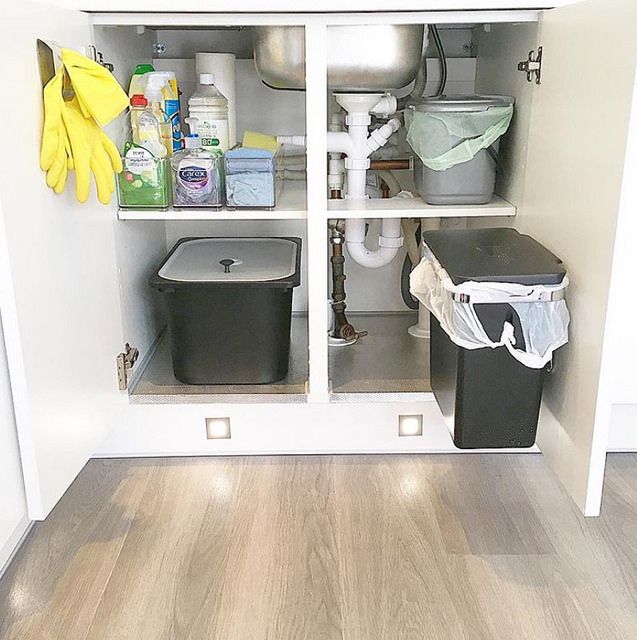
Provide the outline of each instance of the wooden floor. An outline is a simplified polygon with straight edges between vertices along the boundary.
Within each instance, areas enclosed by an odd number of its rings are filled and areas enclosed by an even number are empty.
[[[247,458],[91,461],[46,522],[37,525],[0,583],[0,638],[16,640],[86,639],[133,640],[332,640],[462,639],[607,640],[637,638],[637,455],[614,455],[610,460],[603,518],[583,520],[538,455],[500,455]]]

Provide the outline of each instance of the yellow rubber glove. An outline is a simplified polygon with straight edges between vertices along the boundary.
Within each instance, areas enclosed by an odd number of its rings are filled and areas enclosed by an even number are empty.
[[[63,91],[64,69],[60,68],[56,75],[48,82],[44,90],[44,122],[40,158],[40,167],[47,172],[46,181],[47,185],[57,193],[61,193],[64,189],[69,165],[70,148],[62,118],[62,111],[64,103],[62,91]]]
[[[102,204],[108,204],[115,189],[115,181],[114,174],[122,171],[122,164],[120,155],[116,147],[93,119],[84,117],[77,98],[63,103],[62,118],[70,146],[76,177],[76,197],[81,202],[86,202],[89,196],[90,184],[90,172],[94,177],[98,199]]]
[[[74,51],[67,49],[62,49],[61,54],[63,64],[68,74],[82,112],[85,117],[92,117],[100,127],[104,127],[127,108],[129,104],[128,97],[110,71],[96,62]]]

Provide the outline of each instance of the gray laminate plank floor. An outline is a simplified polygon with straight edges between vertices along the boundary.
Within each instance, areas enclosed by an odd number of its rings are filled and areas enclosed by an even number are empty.
[[[637,638],[637,455],[611,455],[602,518],[584,520],[539,455],[477,455],[202,458],[91,461],[45,522],[37,524],[0,582],[0,639],[5,640],[306,640],[474,639],[479,640],[613,640]]]

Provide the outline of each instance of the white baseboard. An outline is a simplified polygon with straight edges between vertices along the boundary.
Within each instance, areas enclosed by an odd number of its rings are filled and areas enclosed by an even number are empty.
[[[32,527],[35,523],[26,516],[18,523],[9,537],[0,548],[0,578],[1,578],[26,538]]]

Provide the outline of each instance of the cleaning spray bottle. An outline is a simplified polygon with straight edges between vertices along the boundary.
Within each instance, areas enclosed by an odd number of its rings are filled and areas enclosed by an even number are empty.
[[[160,74],[152,73],[148,77],[145,92],[145,96],[148,102],[148,107],[155,116],[159,124],[161,139],[166,151],[165,155],[171,156],[173,152],[172,131],[171,123],[162,107],[163,96],[162,91],[166,83],[166,78]]]
[[[173,203],[176,208],[184,207],[219,208],[223,205],[223,187],[221,167],[223,155],[220,151],[202,147],[201,140],[198,132],[199,118],[189,117],[184,120],[189,126],[190,134],[184,138],[185,150],[175,153],[171,160],[173,179]]]
[[[152,64],[138,64],[131,78],[129,86],[129,98],[131,98],[135,95],[143,95],[149,74],[155,70]]]
[[[155,83],[162,86],[161,95],[161,108],[166,114],[171,126],[172,144],[173,153],[181,150],[183,146],[182,141],[179,92],[176,75],[174,71],[155,71],[147,75],[147,82]]]

